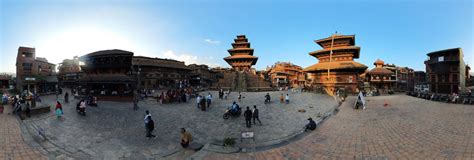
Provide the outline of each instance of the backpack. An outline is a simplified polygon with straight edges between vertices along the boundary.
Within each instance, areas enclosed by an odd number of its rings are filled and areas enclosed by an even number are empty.
[[[154,130],[154,122],[151,118],[147,124],[149,126],[146,126],[150,129],[148,130],[152,130],[150,131]]]

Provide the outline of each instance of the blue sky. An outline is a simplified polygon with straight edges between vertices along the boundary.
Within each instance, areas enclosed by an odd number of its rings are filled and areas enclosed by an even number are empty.
[[[47,58],[50,62],[59,63],[66,58],[71,58],[76,55],[80,56],[97,50],[117,48],[131,51],[138,55],[176,59],[191,63],[203,63],[213,66],[229,67],[223,58],[229,55],[227,49],[231,48],[231,43],[237,34],[246,34],[259,59],[255,67],[260,70],[279,61],[288,61],[304,67],[317,63],[317,59],[307,54],[312,51],[321,49],[313,40],[328,37],[336,31],[341,34],[356,34],[356,45],[361,46],[361,55],[358,61],[372,68],[374,62],[378,57],[388,63],[410,67],[416,70],[425,70],[423,62],[426,58],[426,53],[442,49],[459,47],[463,48],[465,61],[470,64],[474,63],[473,48],[473,2],[469,0],[453,1],[449,0],[393,1],[346,0],[342,1],[246,1],[224,1],[210,0],[188,1],[181,0],[159,1],[132,0],[126,1],[104,1],[74,0],[70,1],[2,0],[0,4],[0,72],[14,72],[16,54],[19,46],[35,47],[37,56]]]

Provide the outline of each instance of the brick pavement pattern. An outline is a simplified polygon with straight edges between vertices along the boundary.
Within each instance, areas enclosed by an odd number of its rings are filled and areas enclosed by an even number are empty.
[[[10,106],[5,106],[4,114],[0,114],[0,160],[15,160],[17,159],[22,160],[26,160],[31,159],[38,160],[47,159],[47,157],[40,152],[29,146],[23,139],[20,127],[20,123],[18,119],[13,115],[8,115],[11,111]]]
[[[243,159],[267,159],[271,160],[286,159],[474,159],[474,122],[474,107],[470,105],[451,104],[429,101],[403,95],[395,95],[393,96],[367,97],[368,105],[367,110],[355,110],[351,108],[355,99],[351,97],[340,107],[340,111],[320,126],[314,132],[300,140],[282,147],[258,152],[231,154],[224,154],[208,152],[201,158],[210,160]],[[179,156],[169,159],[181,159]]]

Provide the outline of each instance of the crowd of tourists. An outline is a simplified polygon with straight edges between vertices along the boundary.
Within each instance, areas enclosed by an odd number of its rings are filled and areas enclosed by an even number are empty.
[[[182,88],[180,89],[174,89],[172,90],[170,89],[165,92],[160,92],[162,93],[158,96],[158,100],[160,104],[175,103],[179,103],[184,102],[182,103],[188,102],[193,92],[192,88]]]

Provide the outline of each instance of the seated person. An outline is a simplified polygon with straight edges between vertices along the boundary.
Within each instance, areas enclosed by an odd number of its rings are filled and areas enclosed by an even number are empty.
[[[187,148],[189,145],[189,144],[192,140],[192,135],[188,132],[184,129],[186,128],[181,128],[181,144],[183,148]]]
[[[316,129],[316,125],[315,121],[312,120],[312,118],[308,118],[308,122],[309,120],[308,124],[305,125],[305,131],[311,130],[315,130]]]
[[[231,107],[231,112],[235,112],[234,113],[238,111],[239,107],[239,105],[234,101]]]

